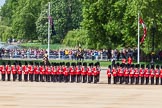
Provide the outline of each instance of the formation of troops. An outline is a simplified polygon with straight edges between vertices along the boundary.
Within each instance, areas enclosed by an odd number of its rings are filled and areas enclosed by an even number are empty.
[[[4,81],[23,81],[28,82],[26,81],[34,82],[32,81],[39,82],[65,82],[88,83],[97,83],[99,82],[100,74],[100,66],[99,62],[86,64],[88,63],[84,62],[84,63],[79,62],[75,63],[76,62],[71,63],[67,62],[68,63],[62,62],[58,63],[54,62],[53,63],[49,63],[46,65],[45,66],[43,62],[40,63],[36,62],[25,62],[24,66],[20,61],[15,61],[12,65],[10,61],[7,63],[3,62],[0,66],[1,80]]]
[[[154,85],[154,84],[158,85],[161,84],[162,86],[162,65],[161,67],[158,65],[153,65],[153,64],[151,65],[147,64],[149,65],[140,64],[142,65],[136,64],[122,64],[124,63],[120,64],[118,63],[114,65],[113,66],[109,65],[107,71],[108,84],[112,84],[110,83],[117,84],[139,84],[143,85],[144,84],[148,85],[149,84]]]

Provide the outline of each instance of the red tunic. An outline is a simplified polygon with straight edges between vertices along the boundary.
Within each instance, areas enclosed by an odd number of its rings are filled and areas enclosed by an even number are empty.
[[[162,78],[162,68],[160,71],[160,78]]]
[[[152,69],[150,69],[150,76],[151,78],[155,76],[154,70]]]
[[[139,70],[137,69],[134,70],[134,75],[136,78],[139,77]]]
[[[80,75],[81,73],[81,68],[77,66],[76,69],[76,75]]]
[[[130,77],[134,77],[134,69],[130,69],[130,74],[129,75]]]
[[[144,71],[141,67],[140,72],[139,76],[141,77],[144,77]]]
[[[93,72],[92,68],[88,67],[87,71],[87,75],[90,76],[94,75],[92,74]]]
[[[127,68],[125,68],[124,71],[124,77],[128,77],[129,76],[129,72]]]
[[[144,75],[146,78],[149,77],[150,73],[149,73],[148,69],[145,69],[144,71]]]
[[[124,73],[123,72],[121,68],[119,68],[118,71],[118,76],[122,77]]]
[[[155,74],[156,78],[159,78],[160,73],[159,69],[155,69]]]
[[[28,65],[29,74],[33,74],[34,72],[34,67],[30,65],[29,67]]]
[[[28,75],[27,74],[29,73],[28,66],[25,66],[24,64],[23,68],[24,74]]]
[[[107,77],[111,77],[111,71],[108,67],[107,72]]]
[[[17,69],[19,75],[23,74],[22,73],[22,67],[20,66],[18,66]]]
[[[5,74],[6,73],[6,69],[5,66],[2,66],[1,70],[1,74]]]
[[[64,76],[68,76],[69,74],[69,67],[64,67],[63,71],[64,69]]]
[[[117,71],[114,67],[114,69],[112,69],[112,73],[115,78],[117,75]]]
[[[87,75],[87,67],[84,67],[84,65],[81,69],[81,75]]]
[[[10,74],[11,72],[11,66],[7,65],[6,68],[7,74]]]
[[[17,68],[16,70],[16,66],[12,66],[12,74],[16,74]]]
[[[75,67],[70,67],[70,75],[75,75]]]

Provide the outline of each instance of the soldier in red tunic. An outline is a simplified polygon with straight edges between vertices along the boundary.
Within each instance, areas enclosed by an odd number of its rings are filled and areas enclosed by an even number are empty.
[[[0,74],[2,74],[2,65],[0,65]]]
[[[151,81],[151,85],[155,84],[154,83],[155,72],[154,71],[154,65],[151,65],[150,74]]]
[[[34,77],[36,78],[34,78],[36,82],[39,82],[40,69],[39,63],[35,63],[34,72]]]
[[[6,63],[4,62],[3,61],[1,71],[2,81],[5,81],[6,73]]]
[[[113,65],[112,69],[113,81],[115,85],[117,82],[117,72],[116,65],[117,64]]]
[[[41,64],[40,69],[40,81],[43,82],[44,82],[44,78],[45,68],[44,63],[41,62],[40,66]]]
[[[76,64],[75,63],[71,63],[70,72],[70,80],[72,83],[75,82],[75,68]]]
[[[160,74],[159,65],[156,65],[155,73],[156,81],[156,85],[159,85],[159,78]]]
[[[132,64],[130,70],[129,68],[129,73],[131,74],[129,74],[131,82],[129,83],[133,84],[134,82],[134,64]]]
[[[146,65],[142,64],[140,70],[139,69],[140,74],[139,74],[141,82],[141,85],[145,84],[144,83],[144,70],[145,66]]]
[[[149,75],[150,77],[149,65],[147,65],[144,71],[144,75],[146,80],[146,85],[150,84],[149,83]]]
[[[120,64],[120,67],[118,69],[118,75],[120,84],[122,84],[124,80],[124,72],[123,65],[125,64]]]
[[[87,81],[87,64],[88,63],[84,62],[82,67],[81,70],[82,79],[82,83],[86,83]]]
[[[24,81],[28,81],[28,74],[29,72],[28,67],[28,63],[26,61],[25,64],[23,67],[24,79]]]
[[[21,81],[22,81],[22,66],[20,61],[18,66],[17,64],[18,77],[18,80]]]
[[[161,65],[160,74],[160,83],[162,86],[162,67]]]
[[[57,72],[57,63],[54,63],[54,82],[57,82],[57,77],[58,79]]]
[[[109,65],[107,71],[108,84],[111,84],[111,65]]]
[[[7,78],[8,81],[10,81],[11,73],[11,62],[9,60],[8,65],[6,65]]]
[[[33,62],[30,62],[30,65],[28,65],[29,73],[29,81],[33,82],[34,67]]]
[[[126,65],[124,65],[124,76],[125,84],[129,84],[129,68],[128,64]]]
[[[95,65],[92,70],[93,70],[93,79],[94,83],[97,83],[98,78],[97,80],[98,69],[96,68],[98,68],[97,65],[99,64],[95,63]]]
[[[89,66],[87,71],[88,71],[87,75],[88,73],[88,83],[94,82],[93,81],[93,63],[89,63]]]
[[[69,82],[69,74],[70,70],[69,72],[70,68],[70,64],[71,63],[67,62],[65,67],[63,68],[64,76],[64,82]]]
[[[81,82],[81,64],[82,66],[81,62],[78,62],[76,68],[76,81],[77,83]]]
[[[17,73],[17,72],[16,61],[12,67],[12,69],[13,81],[16,81],[17,75],[16,77]]]
[[[134,73],[135,80],[135,84],[139,84],[139,64],[136,64],[134,71],[135,75]]]

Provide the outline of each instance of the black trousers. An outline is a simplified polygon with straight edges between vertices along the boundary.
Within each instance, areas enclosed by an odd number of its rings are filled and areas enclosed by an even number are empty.
[[[88,77],[88,83],[94,82],[93,81],[93,77],[94,76],[90,75]]]
[[[135,83],[134,82],[134,77],[131,77],[131,84]]]
[[[33,82],[33,74],[29,74],[29,81]]]
[[[7,74],[7,80],[10,81],[11,77],[10,79],[11,75],[12,74]]]
[[[156,77],[156,85],[159,85],[159,77]]]
[[[145,84],[144,83],[144,77],[141,77],[141,85]]]
[[[6,81],[5,80],[6,75],[5,74],[1,74],[2,76],[2,81]]]
[[[146,85],[150,84],[149,83],[149,77],[146,77]]]
[[[115,85],[117,82],[117,77],[115,76],[113,77],[114,83]]]
[[[85,83],[87,82],[87,75],[82,75],[82,82]]]
[[[154,83],[154,77],[151,77],[151,85],[155,84]]]
[[[13,81],[16,81],[17,77],[17,74],[13,74]]]
[[[139,77],[136,77],[136,84],[139,84]]]
[[[18,74],[18,80],[21,81],[22,81],[22,74]]]
[[[28,74],[24,74],[24,81],[28,81]]]

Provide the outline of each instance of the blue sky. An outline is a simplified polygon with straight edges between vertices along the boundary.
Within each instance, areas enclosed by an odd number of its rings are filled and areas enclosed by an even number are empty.
[[[5,0],[0,0],[0,8],[5,2]]]

